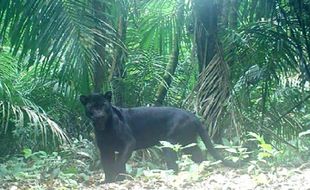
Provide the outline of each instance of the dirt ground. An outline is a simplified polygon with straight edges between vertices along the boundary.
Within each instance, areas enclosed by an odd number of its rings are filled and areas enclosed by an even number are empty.
[[[245,174],[246,172],[239,170],[232,170],[228,168],[221,168],[217,169],[201,179],[193,182],[191,177],[185,173],[181,173],[178,175],[173,175],[169,177],[161,178],[152,177],[146,180],[139,181],[137,180],[129,180],[117,183],[105,184],[101,184],[96,187],[89,187],[86,189],[113,189],[117,190],[134,189],[176,189],[209,190],[222,190],[220,189],[231,190],[235,189],[241,190],[264,189],[280,189],[278,190],[298,189],[303,190],[310,189],[310,164],[296,169],[278,168],[271,172],[258,172],[254,174]]]
[[[74,186],[69,186],[59,181],[50,181],[45,184],[36,185],[15,183],[13,182],[1,187],[4,189],[14,190],[23,189],[46,189],[50,190],[55,189],[63,189],[110,190],[142,190],[140,189],[173,190],[183,189],[190,190],[238,190],[266,189],[283,190],[295,189],[302,190],[310,189],[310,162],[297,168],[290,168],[282,167],[266,169],[262,170],[257,168],[250,170],[249,167],[241,169],[234,169],[221,167],[215,168],[209,168],[207,172],[181,172],[177,175],[173,175],[163,170],[146,172],[142,177],[138,177],[134,179],[126,180],[114,183],[105,184],[103,183],[104,175],[100,172],[95,173],[92,177],[85,182],[79,183]]]

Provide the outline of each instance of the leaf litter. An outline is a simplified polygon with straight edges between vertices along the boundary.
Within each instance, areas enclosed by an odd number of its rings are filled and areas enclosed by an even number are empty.
[[[18,190],[23,189],[46,189],[50,190],[59,189],[64,190],[68,189],[103,190],[139,190],[143,189],[170,190],[201,190],[199,189],[208,190],[231,190],[274,189],[276,190],[289,189],[310,190],[310,163],[306,163],[297,168],[281,167],[268,168],[255,170],[254,168],[250,171],[245,168],[234,169],[223,167],[217,165],[207,168],[203,167],[196,170],[186,171],[182,171],[175,175],[171,171],[165,170],[145,170],[140,177],[133,178],[128,175],[126,180],[113,183],[104,184],[104,173],[97,171],[92,173],[89,178],[81,180],[65,180],[55,179],[39,181],[5,181],[5,183],[0,184],[0,189]]]

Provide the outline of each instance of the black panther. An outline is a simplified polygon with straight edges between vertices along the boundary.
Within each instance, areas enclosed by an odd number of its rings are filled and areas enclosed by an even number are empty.
[[[159,144],[159,141],[167,141],[174,144],[186,145],[197,142],[197,136],[200,136],[211,155],[218,160],[222,160],[223,164],[230,167],[236,167],[237,164],[223,159],[214,147],[207,132],[203,127],[203,125],[195,115],[181,109],[169,107],[147,107],[125,108],[119,108],[112,105],[111,102],[112,93],[110,91],[103,94],[92,94],[87,96],[81,95],[80,100],[84,106],[87,117],[91,119],[93,123],[97,144],[100,151],[101,160],[105,174],[105,182],[110,182],[115,180],[119,173],[125,173],[125,165],[134,150],[146,148]],[[168,148],[163,150],[168,168],[177,171],[178,169],[176,162],[177,156],[173,150]],[[203,161],[203,156],[201,151],[197,145],[186,149],[187,153],[191,154],[193,161],[198,162]]]

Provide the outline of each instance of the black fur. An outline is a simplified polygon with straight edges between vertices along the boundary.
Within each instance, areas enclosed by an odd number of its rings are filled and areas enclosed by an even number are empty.
[[[119,173],[125,173],[125,165],[134,150],[150,147],[159,143],[159,141],[168,141],[174,144],[186,145],[192,143],[196,143],[198,134],[213,157],[218,160],[222,160],[225,166],[236,167],[234,163],[224,160],[215,149],[206,130],[204,130],[203,125],[195,115],[181,109],[169,107],[148,107],[126,108],[120,108],[116,107],[111,104],[111,91],[105,94],[92,94],[88,96],[80,96],[80,100],[85,108],[86,114],[92,121],[94,125],[96,140],[100,151],[101,161],[104,169],[106,182],[114,181]],[[169,149],[164,149],[168,168],[177,171],[176,158],[176,153]],[[187,149],[188,153],[192,154],[192,159],[196,162],[201,162],[203,158],[201,150],[196,146]],[[116,156],[115,152],[119,154]]]

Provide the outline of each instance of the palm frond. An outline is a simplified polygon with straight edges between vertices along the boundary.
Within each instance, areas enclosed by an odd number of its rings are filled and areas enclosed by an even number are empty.
[[[14,126],[22,128],[28,126],[32,126],[38,129],[42,137],[42,142],[46,143],[48,134],[50,134],[49,130],[51,130],[52,134],[56,136],[59,141],[65,142],[69,140],[65,132],[61,128],[41,107],[37,105],[30,99],[29,100],[29,95],[34,87],[34,84],[29,81],[20,80],[28,74],[31,75],[31,72],[27,73],[23,73],[17,66],[17,61],[10,56],[7,52],[1,52],[0,57],[0,78],[0,110],[1,124],[0,131],[5,133],[9,130],[7,129],[12,126],[10,123],[14,122]]]
[[[101,46],[112,46],[112,44],[123,45],[117,38],[114,29],[109,25],[107,20],[103,20],[94,16],[94,8],[90,0],[51,0],[45,1],[29,0],[25,1],[19,0],[16,1],[4,1],[0,9],[0,26],[1,36],[8,36],[12,50],[13,55],[17,55],[21,59],[27,59],[26,65],[29,69],[32,65],[37,68],[37,72],[43,80],[50,72],[62,82],[72,82],[73,87],[80,91],[89,91],[89,84],[84,84],[90,81],[93,71],[92,61],[96,60],[104,65],[105,60],[101,60],[99,52],[93,48],[94,45]],[[106,6],[110,6],[108,1],[98,1]],[[98,38],[107,43],[99,45]],[[103,51],[108,49],[106,47],[102,47]],[[102,15],[107,14],[102,11]]]
[[[178,27],[178,20],[185,18],[178,18],[179,15],[177,14],[178,6],[183,6],[187,9],[186,13],[188,13],[190,8],[190,2],[186,2],[186,6],[182,5],[176,0],[172,1],[168,0],[158,1],[150,0],[152,1],[144,2],[143,1],[139,4],[141,8],[137,10],[140,14],[138,18],[135,20],[136,28],[140,33],[139,43],[139,47],[142,49],[147,49],[151,50],[156,51],[161,55],[168,55],[171,53],[174,39],[173,38],[174,34]],[[186,39],[188,36],[182,34],[182,38]],[[178,28],[182,31],[186,28],[183,27]],[[131,38],[135,38],[134,34]],[[129,39],[131,36],[129,32]],[[188,15],[183,16],[187,17]]]

